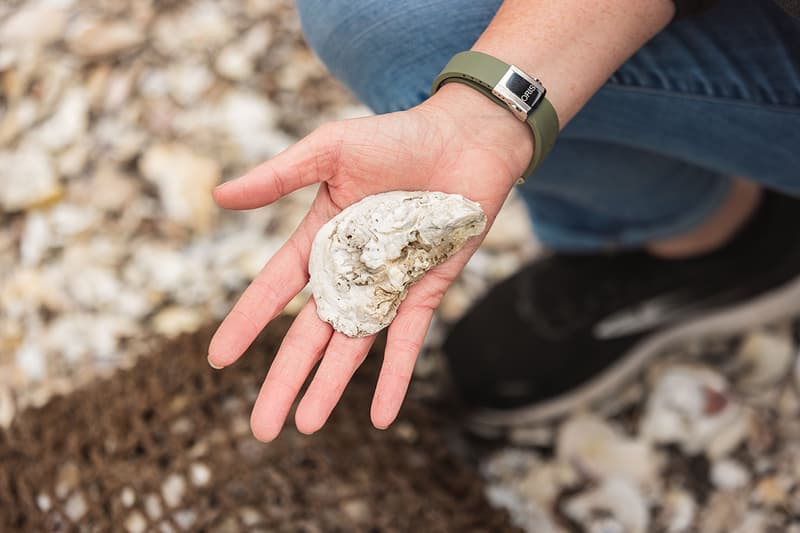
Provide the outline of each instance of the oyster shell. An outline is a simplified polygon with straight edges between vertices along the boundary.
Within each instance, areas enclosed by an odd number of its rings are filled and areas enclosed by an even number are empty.
[[[460,195],[423,191],[393,191],[366,197],[350,206],[322,226],[313,241],[309,263],[310,283],[320,318],[328,322],[338,331],[352,337],[371,335],[388,326],[411,285],[433,267],[443,262],[459,250],[469,238],[482,232],[486,223],[486,217],[480,206]]]

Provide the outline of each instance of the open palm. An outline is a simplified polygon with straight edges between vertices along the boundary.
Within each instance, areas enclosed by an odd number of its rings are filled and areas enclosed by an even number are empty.
[[[316,198],[305,217],[289,240],[269,261],[222,322],[209,347],[209,361],[216,366],[226,366],[238,359],[258,334],[308,282],[308,257],[317,229],[343,209],[366,196],[392,190],[430,190],[461,194],[483,206],[491,225],[525,160],[508,156],[509,151],[498,134],[496,143],[484,132],[436,106],[423,104],[412,110],[325,125],[284,152],[240,178],[217,187],[213,196],[220,206],[231,209],[250,209],[264,206],[302,187],[321,182]],[[316,363],[322,361],[296,412],[295,421],[300,432],[311,433],[321,428],[374,341],[374,336],[350,339],[317,317],[315,303],[311,297],[297,317],[285,337],[264,382],[252,413],[251,426],[256,437],[267,442],[278,435],[294,400]],[[371,415],[374,426],[385,429],[395,418],[404,398],[418,353],[435,309],[447,289],[484,236],[470,240],[460,252],[425,275],[409,292],[389,329],[383,364],[372,404]],[[492,114],[488,121],[499,120]]]

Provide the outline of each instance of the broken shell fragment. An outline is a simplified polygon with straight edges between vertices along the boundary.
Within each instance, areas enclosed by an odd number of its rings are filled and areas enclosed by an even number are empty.
[[[480,234],[485,227],[486,217],[480,206],[460,195],[423,191],[417,192],[393,191],[367,197],[343,210],[320,229],[313,242],[309,262],[310,283],[320,318],[329,323],[338,331],[352,337],[369,336],[388,326],[411,285],[420,279],[427,271],[446,260],[458,251],[470,237]]]
[[[643,439],[660,444],[677,444],[686,454],[695,454],[704,451],[709,458],[721,458],[735,449],[746,436],[750,423],[750,416],[740,401],[733,397],[728,381],[725,377],[709,367],[683,364],[666,367],[662,369],[656,379],[641,422],[640,431]]]

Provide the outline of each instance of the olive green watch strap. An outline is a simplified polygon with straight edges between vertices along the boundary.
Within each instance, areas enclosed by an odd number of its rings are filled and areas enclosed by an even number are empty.
[[[555,109],[545,97],[545,89],[538,80],[529,76],[516,67],[483,53],[474,51],[466,51],[457,54],[451,59],[434,81],[431,91],[432,95],[446,83],[455,82],[466,84],[478,90],[500,105],[509,109],[516,117],[530,125],[534,138],[534,149],[532,159],[522,178],[523,180],[535,171],[552,148],[559,133],[559,122]]]

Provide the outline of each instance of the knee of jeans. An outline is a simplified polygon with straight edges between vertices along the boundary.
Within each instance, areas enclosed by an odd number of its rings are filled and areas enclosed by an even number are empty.
[[[337,29],[349,17],[350,9],[346,9],[346,0],[296,0],[295,3],[305,37],[310,46],[321,56],[328,49],[328,45]],[[353,1],[354,6],[360,2]]]
[[[422,52],[414,43],[413,33],[420,30],[420,21],[406,15],[405,2],[388,2],[384,0],[297,0],[296,5],[306,40],[332,74],[345,84],[365,103],[377,112],[395,111],[413,106],[426,96],[425,78],[413,57]]]

